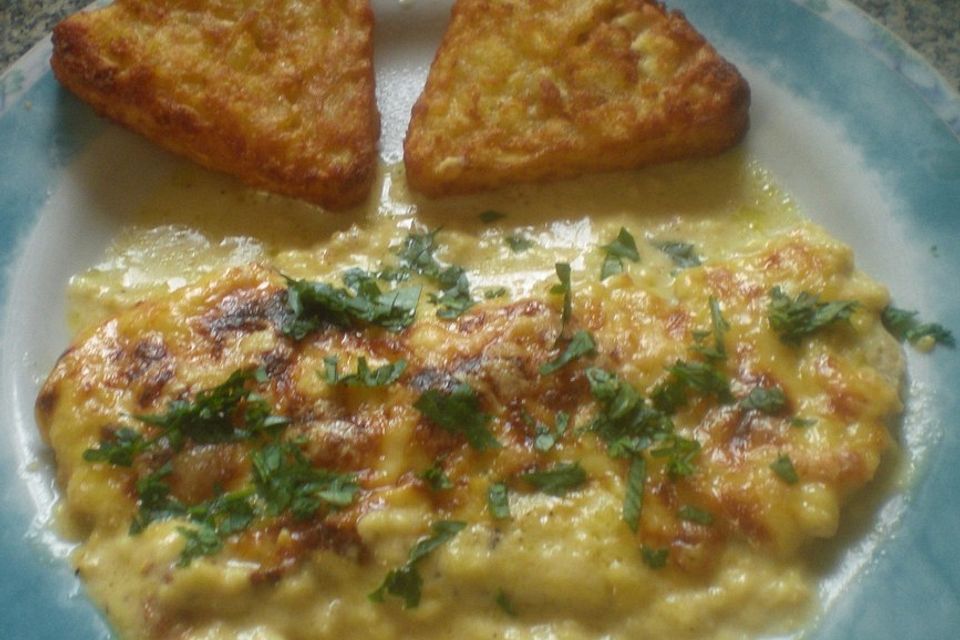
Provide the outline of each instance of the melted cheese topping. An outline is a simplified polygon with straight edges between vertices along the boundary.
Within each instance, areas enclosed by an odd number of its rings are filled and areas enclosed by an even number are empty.
[[[900,350],[878,321],[887,291],[855,270],[851,251],[802,218],[763,172],[735,153],[716,159],[441,201],[419,200],[405,192],[400,168],[384,172],[380,200],[357,218],[327,216],[288,201],[244,191],[215,177],[187,169],[148,202],[138,226],[123,231],[102,262],[71,281],[72,323],[82,333],[56,367],[38,399],[38,419],[56,454],[65,517],[81,544],[74,560],[90,591],[123,636],[203,639],[436,638],[525,638],[729,638],[794,630],[808,617],[814,584],[799,549],[807,540],[834,535],[843,499],[871,478],[891,442],[883,422],[899,411]],[[153,523],[137,536],[127,532],[137,509],[135,483],[146,471],[85,462],[81,456],[113,425],[143,428],[127,416],[163,412],[168,402],[217,385],[238,368],[260,365],[272,374],[261,392],[290,424],[312,463],[359,474],[360,497],[344,511],[304,523],[284,516],[228,538],[221,552],[177,566],[184,543],[180,518]],[[584,372],[589,365],[612,371],[647,395],[668,377],[665,367],[692,357],[693,333],[711,327],[709,297],[717,299],[730,326],[723,369],[738,400],[758,386],[783,389],[788,407],[774,416],[697,395],[673,417],[677,432],[702,444],[693,476],[673,478],[662,459],[650,456],[640,529],[634,534],[621,519],[627,462],[613,458],[588,426],[597,412]],[[295,342],[281,333],[277,321],[285,312],[284,275],[338,283],[342,270],[396,264],[395,249],[410,230],[439,227],[437,259],[465,267],[477,305],[455,321],[439,319],[424,294],[414,325],[402,332],[328,327]],[[423,417],[413,406],[421,392],[455,381],[474,387],[502,449],[480,453]],[[860,303],[852,318],[792,346],[781,342],[766,321],[769,290],[776,286]],[[187,502],[243,485],[249,472],[245,445],[191,446],[177,458],[170,481],[177,496]],[[440,519],[464,520],[468,527],[420,563],[424,596],[418,608],[405,610],[394,597],[377,604],[366,597]],[[551,376],[538,375],[538,367],[556,356],[562,299],[549,293],[558,261],[573,267],[573,329],[590,330],[597,342],[597,357],[580,359]],[[335,387],[319,376],[328,355],[338,355],[342,372],[354,371],[361,356],[374,366],[403,357],[410,364],[398,382],[382,388]],[[560,497],[536,491],[518,479],[524,471],[575,461],[587,472],[587,483]],[[641,259],[601,282],[602,249],[625,226],[636,238]],[[553,424],[557,410],[569,413],[573,427],[547,452],[537,450],[531,421]],[[486,503],[490,484],[508,482],[512,519],[493,520]],[[703,264],[683,269],[656,245],[670,240],[692,243]],[[416,475],[439,459],[454,488],[435,493]],[[642,560],[641,547],[669,549],[668,566],[654,570]],[[788,485],[769,466],[786,453],[800,480]],[[708,526],[677,517],[684,504],[707,510],[715,520]],[[515,252],[505,239],[518,233],[534,243]],[[507,216],[485,225],[478,215],[490,209]],[[510,599],[513,616],[496,604],[501,592]],[[485,300],[482,292],[501,287],[508,295]],[[796,415],[813,422],[804,428],[791,424]]]

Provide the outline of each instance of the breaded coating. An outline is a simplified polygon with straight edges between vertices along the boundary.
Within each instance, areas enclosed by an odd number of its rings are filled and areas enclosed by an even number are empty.
[[[414,107],[404,146],[408,182],[417,190],[432,196],[471,192],[519,182],[546,180],[715,154],[739,142],[748,127],[749,87],[741,75],[677,12],[667,12],[660,3],[650,0],[458,0],[453,8],[451,21],[431,68],[425,90]]]
[[[206,167],[232,174],[253,186],[299,198],[333,209],[354,205],[366,196],[373,180],[380,125],[375,99],[372,54],[373,15],[367,0],[119,0],[104,9],[72,15],[54,28],[52,67],[59,81],[103,115]]]

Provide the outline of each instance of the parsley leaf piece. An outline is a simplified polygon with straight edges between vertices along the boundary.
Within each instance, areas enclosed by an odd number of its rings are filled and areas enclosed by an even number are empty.
[[[233,372],[225,382],[211,389],[201,390],[192,401],[178,400],[169,403],[165,414],[135,416],[138,421],[163,429],[163,435],[175,450],[180,450],[186,438],[201,444],[212,444],[238,441],[251,438],[261,433],[270,433],[287,424],[287,418],[271,415],[271,406],[253,391],[248,383],[257,381],[258,375],[255,370],[238,370]]]
[[[572,298],[571,275],[571,269],[569,263],[555,263],[555,269],[560,283],[550,288],[550,293],[563,296],[561,321],[562,327],[566,326],[572,315]]]
[[[150,443],[144,439],[140,433],[128,427],[122,427],[111,432],[105,437],[101,439],[97,447],[84,450],[83,459],[88,462],[103,462],[122,467],[131,467],[135,458],[141,453],[148,448]]]
[[[222,540],[215,530],[209,526],[201,524],[195,527],[177,527],[177,530],[185,540],[185,544],[181,552],[177,565],[182,568],[190,565],[193,559],[203,556],[213,555],[219,552],[223,546]]]
[[[183,504],[170,494],[172,490],[165,480],[172,472],[172,464],[168,461],[158,469],[137,480],[135,487],[138,497],[139,509],[130,526],[129,533],[135,535],[143,531],[150,523],[184,515],[186,510]]]
[[[486,290],[483,295],[485,299],[494,299],[500,297],[506,296],[508,292],[507,288],[503,287],[498,287]]]
[[[488,507],[493,518],[498,520],[511,518],[509,499],[509,489],[505,483],[495,483],[490,485],[488,492]]]
[[[513,253],[521,253],[526,251],[534,245],[533,241],[519,233],[514,233],[505,237],[505,242]]]
[[[583,356],[592,356],[596,354],[596,343],[594,338],[591,333],[585,330],[580,330],[575,332],[563,353],[562,353],[552,360],[542,364],[539,370],[542,375],[549,375],[559,370],[571,362]]]
[[[881,313],[881,319],[886,330],[901,342],[906,340],[915,345],[924,338],[930,338],[934,344],[938,344],[955,349],[956,341],[951,332],[941,325],[936,323],[920,323],[917,318],[918,312],[905,310],[888,305]]]
[[[568,428],[570,418],[568,414],[562,411],[556,413],[555,423],[555,427],[552,431],[549,426],[535,421],[524,412],[524,418],[534,429],[535,438],[534,441],[534,449],[542,453],[546,452],[553,448]]]
[[[339,380],[338,367],[338,357],[334,355],[323,357],[324,367],[323,379],[330,385],[337,384]]]
[[[784,393],[780,388],[774,387],[765,388],[763,387],[756,387],[744,398],[740,402],[741,407],[748,410],[757,410],[769,415],[775,415],[781,412],[786,406],[786,397]]]
[[[610,243],[601,247],[605,252],[605,257],[601,272],[600,280],[602,281],[611,276],[623,272],[623,264],[622,260],[625,258],[637,263],[640,258],[633,236],[622,226],[616,239]]]
[[[577,461],[573,463],[559,463],[548,469],[540,471],[532,471],[521,474],[519,478],[542,492],[554,496],[564,496],[570,491],[582,486],[587,480],[586,473]]]
[[[435,461],[433,465],[417,475],[422,480],[428,484],[433,491],[442,491],[452,489],[454,485],[443,469],[439,461]]]
[[[497,593],[495,600],[496,604],[510,617],[517,617],[518,613],[509,597],[501,587]]]
[[[824,303],[819,301],[819,296],[803,291],[793,300],[778,287],[774,287],[769,293],[768,318],[772,329],[779,334],[781,340],[788,344],[799,344],[802,338],[836,322],[848,320],[859,304],[855,301],[837,301]]]
[[[440,294],[429,294],[430,301],[440,307],[437,311],[437,316],[444,319],[452,319],[458,317],[476,304],[471,295],[469,282],[465,270],[457,266],[449,266],[439,273],[437,281],[441,289]]]
[[[205,502],[187,508],[187,516],[195,522],[211,527],[221,536],[230,535],[244,530],[252,523],[256,515],[252,501],[253,489],[250,488],[228,493],[222,493]]]
[[[344,327],[359,324],[372,324],[397,333],[413,323],[421,291],[419,286],[400,288],[383,292],[372,277],[360,277],[352,270],[346,280],[354,286],[353,291],[345,288],[337,288],[327,283],[294,279],[284,276],[287,282],[287,306],[291,316],[283,325],[282,332],[297,341],[328,324]]]
[[[277,516],[288,511],[298,520],[309,519],[323,508],[342,508],[352,503],[359,489],[352,475],[340,474],[312,466],[295,442],[271,442],[251,455],[254,484],[258,494],[266,504],[266,515]]]
[[[712,514],[706,511],[691,505],[684,505],[679,508],[677,514],[680,519],[706,526],[713,524],[714,519]]]
[[[430,277],[438,277],[441,267],[433,255],[436,248],[435,239],[441,228],[425,233],[409,232],[397,253],[400,261],[401,268]]]
[[[416,566],[418,562],[455,536],[466,526],[466,522],[442,520],[432,524],[433,534],[421,539],[411,548],[407,562],[400,567],[389,572],[381,585],[374,591],[368,595],[368,599],[374,602],[383,602],[388,594],[404,599],[404,608],[414,608],[418,606],[421,598],[422,580]]]
[[[672,241],[654,243],[654,246],[670,257],[675,265],[682,269],[700,266],[702,264],[700,259],[693,244],[682,242]]]
[[[816,424],[817,420],[812,418],[805,418],[798,416],[792,418],[790,422],[791,426],[799,428],[804,428],[812,426]]]
[[[795,484],[799,481],[799,477],[793,464],[789,456],[785,454],[781,454],[774,462],[770,464],[770,469],[774,471],[784,482],[791,485]]]
[[[725,338],[725,333],[730,330],[730,325],[723,317],[719,303],[715,297],[711,296],[709,299],[709,304],[711,316],[711,332],[698,332],[695,336],[697,343],[694,347],[694,350],[701,354],[710,362],[719,362],[726,359]],[[712,334],[714,341],[713,346],[704,345],[702,342],[707,336]]]
[[[408,366],[404,359],[399,359],[395,362],[386,364],[371,370],[365,357],[360,356],[358,360],[356,373],[335,377],[336,384],[351,386],[382,387],[397,381]]]
[[[435,389],[429,389],[423,392],[413,406],[430,421],[451,433],[464,435],[471,447],[479,451],[500,448],[500,444],[488,428],[491,416],[481,411],[479,401],[475,391],[468,384],[459,384],[451,393]]]
[[[491,224],[500,220],[507,217],[507,215],[501,212],[494,210],[485,210],[478,215],[479,219],[484,224]]]
[[[661,438],[662,446],[651,451],[651,455],[658,458],[667,457],[666,469],[669,475],[673,478],[692,475],[695,471],[694,460],[702,448],[698,441],[685,438],[675,434],[667,434]]]
[[[645,564],[652,569],[660,569],[666,566],[669,553],[669,548],[654,548],[643,545],[641,549],[642,558]]]
[[[628,471],[626,488],[622,512],[624,520],[633,533],[637,533],[643,505],[643,494],[646,476],[646,465],[643,456],[638,455],[633,457]]]
[[[655,437],[672,432],[673,425],[668,416],[648,405],[639,392],[629,382],[619,379],[616,375],[599,368],[589,368],[586,372],[592,395],[601,404],[601,410],[594,419],[590,427],[608,446],[608,454],[614,457],[625,457],[637,454],[649,447]]]
[[[669,414],[675,413],[680,408],[686,405],[689,390],[693,390],[703,395],[713,395],[722,403],[730,403],[733,399],[728,380],[719,369],[708,363],[678,361],[668,369],[670,377],[655,389],[652,396],[655,406],[660,410]]]

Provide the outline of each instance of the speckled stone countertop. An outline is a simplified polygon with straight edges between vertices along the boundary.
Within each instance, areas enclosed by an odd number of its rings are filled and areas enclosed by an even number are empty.
[[[850,0],[868,14],[911,45],[939,71],[955,89],[960,90],[960,0]],[[0,0],[0,42],[0,70],[4,70],[36,42],[46,35],[58,20],[86,5],[91,0]]]

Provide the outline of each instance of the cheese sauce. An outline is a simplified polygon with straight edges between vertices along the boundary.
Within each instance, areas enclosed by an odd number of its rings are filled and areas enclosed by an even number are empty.
[[[545,315],[557,309],[555,262],[571,264],[575,314],[597,335],[598,349],[621,363],[620,373],[645,390],[664,377],[663,368],[688,353],[690,331],[709,327],[708,290],[719,294],[740,368],[738,394],[759,370],[788,390],[795,416],[816,417],[812,426],[794,427],[762,417],[750,436],[717,434],[748,428],[724,410],[677,418],[678,428],[704,441],[702,495],[718,495],[714,508],[728,515],[733,533],[699,539],[664,510],[671,499],[649,495],[641,533],[670,541],[671,564],[652,569],[622,518],[623,470],[589,434],[558,449],[577,458],[592,480],[586,487],[561,497],[523,491],[511,493],[511,520],[493,521],[486,509],[486,490],[508,462],[480,469],[471,457],[451,512],[468,526],[423,563],[424,595],[419,607],[405,610],[395,598],[378,604],[366,597],[439,517],[431,493],[404,479],[431,461],[413,448],[416,428],[400,417],[385,433],[368,483],[371,496],[355,526],[369,559],[318,549],[274,582],[251,579],[257,562],[213,556],[176,568],[183,543],[176,520],[156,522],[134,537],[127,533],[131,505],[104,507],[119,485],[78,456],[95,442],[95,426],[75,436],[60,409],[46,419],[66,492],[63,513],[83,542],[74,558],[91,594],[122,634],[199,639],[480,638],[741,638],[799,630],[816,609],[814,571],[804,557],[810,539],[834,535],[845,496],[871,478],[890,442],[882,423],[899,410],[900,349],[880,328],[877,313],[887,302],[886,290],[854,270],[851,251],[799,216],[793,203],[762,170],[736,151],[717,158],[432,202],[406,192],[401,167],[383,167],[378,196],[352,214],[329,215],[291,201],[242,189],[230,181],[186,166],[146,202],[136,225],[123,230],[100,264],[72,278],[69,288],[71,328],[86,331],[134,305],[186,292],[200,300],[217,297],[216,277],[254,262],[290,277],[335,282],[351,266],[374,271],[396,262],[396,249],[408,232],[437,229],[438,260],[465,267],[480,313],[491,319],[488,339],[514,340],[538,360],[540,315],[531,315],[528,328],[500,319],[514,301],[543,300]],[[768,290],[777,280],[828,299],[856,299],[860,305],[846,334],[816,340],[799,356],[760,326]],[[425,295],[403,348],[429,362],[448,362],[475,335],[459,324],[436,319]],[[623,227],[636,239],[640,260],[623,260],[624,272],[599,282],[607,245]],[[801,482],[787,487],[768,468],[778,445],[796,452]],[[683,264],[664,243],[689,243],[700,265]],[[323,384],[306,375],[299,393],[324,398]],[[574,425],[587,425],[589,406],[574,409]],[[759,439],[769,438],[763,457],[751,457]],[[644,308],[655,331],[639,331]],[[272,277],[242,275],[237,282]],[[354,356],[341,365],[352,372]]]

